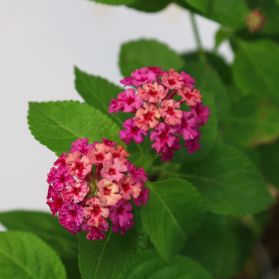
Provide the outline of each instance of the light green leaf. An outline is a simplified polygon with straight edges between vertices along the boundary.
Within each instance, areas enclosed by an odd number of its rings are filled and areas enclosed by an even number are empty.
[[[263,145],[258,148],[260,156],[260,161],[261,169],[265,178],[266,178],[267,182],[271,183],[279,188],[279,155],[279,141],[276,142],[268,145]]]
[[[125,235],[115,234],[113,232],[109,232],[105,240],[93,241],[88,241],[83,234],[80,238],[79,265],[82,276],[83,279],[100,279],[115,278],[125,271],[129,265],[133,262],[140,248],[139,243],[139,235],[136,228],[134,228],[126,233]]]
[[[59,154],[68,150],[72,142],[78,138],[82,138],[86,137],[90,139],[90,141],[99,141],[104,137],[115,141],[119,141],[118,133],[120,128],[107,116],[86,104],[75,101],[59,101],[57,102],[41,102],[43,103],[32,102],[29,104],[28,121],[29,127],[34,137],[41,143],[53,151]]]
[[[278,107],[267,98],[265,97],[249,96],[251,97],[242,98],[233,106],[232,113],[224,124],[222,129],[223,135],[227,141],[246,147],[249,147],[265,143],[271,142],[279,138],[279,112]]]
[[[45,279],[54,278],[65,279],[66,275],[65,270],[59,258],[52,249],[36,236],[29,233],[21,232],[7,232],[3,233],[0,233],[0,278],[11,279]]]
[[[80,278],[80,274],[78,268],[78,262],[77,258],[78,250],[78,239],[74,236],[68,232],[58,223],[57,218],[47,213],[34,211],[21,211],[0,212],[0,223],[6,227],[10,231],[24,231],[32,233],[38,236],[54,249],[61,258],[66,268],[68,277],[74,279]]]
[[[75,85],[76,89],[83,99],[90,105],[99,110],[105,114],[107,114],[121,125],[123,118],[120,114],[108,114],[109,106],[112,99],[117,97],[118,94],[124,89],[116,85],[101,77],[92,75],[82,71],[75,66]]]
[[[203,205],[202,200],[198,192],[188,181],[181,179],[168,179],[170,180],[159,181],[155,183],[148,183],[150,190],[150,199],[146,206],[143,208],[141,213],[142,221],[145,231],[150,237],[152,242],[158,251],[164,258],[169,259],[182,248],[186,240],[200,225],[203,219]]]
[[[119,277],[119,279],[143,279],[141,278],[150,279],[171,279],[175,278],[184,279],[213,279],[209,273],[201,266],[190,258],[179,256],[174,257],[171,261],[167,262],[158,256],[158,254],[152,251],[147,251],[137,258],[136,262],[132,265],[124,275]]]
[[[267,191],[262,177],[260,176],[259,171],[246,156],[236,149],[226,144],[221,143],[216,145],[210,154],[204,160],[189,164],[184,164],[181,170],[182,176],[191,181],[199,190],[205,202],[207,210],[214,213],[225,215],[239,215],[252,214],[264,210],[271,204],[273,200]]]
[[[279,46],[271,41],[265,40],[260,40],[256,42],[247,42],[241,41],[239,42],[233,67],[233,75],[235,84],[237,85],[244,95],[270,96],[279,104],[279,82],[278,84],[279,68],[274,65],[279,65]]]
[[[241,28],[245,23],[245,18],[249,11],[248,7],[244,1],[234,0],[225,0],[227,1],[221,0],[183,0],[188,4],[199,11],[202,15],[218,22],[226,26],[236,29]]]
[[[202,226],[189,240],[183,250],[183,255],[188,256],[199,262],[211,272],[214,276],[214,278],[229,278],[240,271],[247,256],[251,251],[252,242],[253,238],[247,229],[239,226],[232,220],[226,217],[211,214],[207,216],[206,220]]]
[[[122,74],[126,76],[130,75],[132,71],[145,66],[158,66],[163,68],[167,70],[171,68],[178,69],[182,67],[184,63],[182,58],[173,50],[169,48],[166,44],[154,40],[140,39],[142,40],[132,41],[128,42],[122,45],[120,53],[119,62],[120,69]]]

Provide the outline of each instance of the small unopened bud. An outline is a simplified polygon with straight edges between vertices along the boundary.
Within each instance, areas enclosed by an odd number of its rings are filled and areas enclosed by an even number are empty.
[[[256,9],[254,10],[253,10],[247,15],[246,19],[246,23],[248,30],[252,33],[259,31],[263,28],[265,21],[265,17],[261,11]]]

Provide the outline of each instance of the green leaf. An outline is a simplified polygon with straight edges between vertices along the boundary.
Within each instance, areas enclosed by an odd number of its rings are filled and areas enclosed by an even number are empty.
[[[251,235],[244,231],[242,227],[240,228],[230,219],[226,217],[209,214],[203,225],[189,240],[183,250],[183,255],[188,256],[199,262],[211,272],[214,276],[214,278],[230,278],[230,276],[240,271],[245,260],[251,249],[252,239]],[[248,234],[250,238],[246,238]],[[249,245],[246,245],[248,241]]]
[[[271,204],[273,200],[267,191],[263,180],[259,173],[259,171],[246,156],[233,147],[226,144],[220,143],[215,146],[211,153],[207,156],[205,160],[190,164],[184,164],[181,170],[182,176],[191,181],[199,190],[205,202],[206,209],[211,212],[224,215],[239,215],[252,214],[264,210]]]
[[[234,0],[229,0],[223,1],[225,0],[183,0],[188,4],[197,10],[204,16],[220,23],[223,25],[236,29],[241,28],[245,23],[245,18],[249,11],[248,7],[244,1]]]
[[[99,279],[116,278],[119,274],[123,273],[126,269],[133,261],[137,254],[140,249],[139,240],[140,237],[136,227],[125,234],[126,235],[115,234],[110,231],[107,236],[106,240],[92,241],[88,241],[83,234],[80,238],[79,265],[82,276],[83,279]]]
[[[136,0],[136,1],[129,5],[127,6],[129,7],[140,11],[147,12],[157,12],[162,10],[167,7],[170,2],[170,0],[151,1],[149,0]]]
[[[107,116],[86,104],[75,101],[59,101],[57,102],[44,102],[40,103],[34,102],[29,103],[28,122],[31,132],[36,139],[51,150],[59,154],[68,150],[72,142],[78,138],[88,137],[90,141],[99,141],[104,137],[115,141],[119,141],[118,133],[119,129],[117,125]]]
[[[267,181],[275,186],[279,187],[279,171],[278,173],[279,165],[279,155],[278,157],[279,151],[279,141],[276,142],[272,144],[259,146],[258,151],[259,149],[260,159],[260,163],[263,174]]]
[[[34,211],[19,211],[0,212],[0,223],[2,224],[10,231],[18,230],[32,233],[38,236],[54,249],[61,258],[67,270],[68,278],[76,279],[81,277],[78,269],[78,262],[77,258],[78,250],[78,242],[76,237],[69,233],[58,223],[57,219],[51,215],[47,213]]]
[[[57,278],[62,279],[66,278],[65,270],[59,258],[52,249],[36,236],[29,233],[21,232],[7,232],[3,233],[0,233],[0,278],[5,278],[20,279],[25,278],[42,279]]]
[[[119,62],[120,69],[122,74],[126,76],[130,75],[132,71],[145,66],[158,66],[164,69],[174,68],[175,69],[180,69],[184,63],[182,58],[173,50],[169,48],[166,44],[154,40],[140,39],[142,40],[131,41],[126,43],[122,45],[120,53]]]
[[[105,114],[107,114],[116,121],[121,124],[123,119],[128,118],[119,117],[120,114],[116,115],[114,114],[108,114],[109,105],[112,99],[117,97],[118,94],[124,89],[116,85],[101,77],[92,75],[82,71],[75,66],[75,85],[76,89],[80,95],[85,101],[88,104],[99,110]]]
[[[211,276],[204,268],[194,261],[192,259],[180,256],[177,256],[169,262],[164,261],[163,259],[158,256],[158,254],[152,251],[147,251],[137,258],[136,262],[133,264],[123,276],[117,277],[120,279],[143,279],[141,278],[150,279],[171,279],[175,278],[184,279],[213,279]]]
[[[231,29],[229,29],[221,27],[222,28],[219,28],[215,35],[215,49],[218,49],[223,42],[228,40],[231,36],[233,33]]]
[[[245,42],[241,41],[239,42],[233,67],[233,75],[236,86],[237,85],[244,95],[256,95],[260,96],[267,95],[271,96],[279,104],[279,85],[278,80],[279,72],[279,68],[271,65],[279,65],[279,49],[278,45],[270,41],[264,40],[260,40],[256,42]]]
[[[98,3],[108,4],[113,5],[124,5],[129,4],[134,2],[136,0],[92,0]]]
[[[145,231],[149,235],[152,242],[158,251],[164,258],[169,259],[182,248],[186,240],[200,225],[203,219],[203,205],[202,200],[198,192],[188,181],[180,179],[168,179],[170,180],[161,181],[154,183],[148,183],[151,192],[150,195],[150,199],[146,206],[143,208],[141,213],[142,221]]]
[[[271,142],[279,138],[279,114],[278,107],[268,99],[264,95],[263,97],[251,96],[252,97],[241,98],[238,103],[233,106],[231,115],[224,124],[222,129],[223,135],[227,141],[246,147],[249,147],[265,143]]]

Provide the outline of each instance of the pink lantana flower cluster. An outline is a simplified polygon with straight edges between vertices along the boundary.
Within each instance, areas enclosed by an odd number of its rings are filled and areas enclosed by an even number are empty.
[[[138,144],[144,141],[145,137],[149,136],[153,147],[163,160],[170,160],[173,156],[175,151],[179,149],[182,142],[190,154],[196,151],[200,148],[200,127],[207,123],[209,115],[209,108],[202,104],[202,97],[200,91],[195,88],[195,81],[191,76],[184,72],[177,72],[172,69],[165,71],[158,67],[144,67],[133,72],[130,77],[126,77],[120,81],[125,86],[125,90],[118,95],[117,98],[112,100],[110,104],[109,111],[111,113],[125,112],[134,115],[123,123],[123,129],[120,133],[121,139],[128,144],[132,141]]]
[[[147,179],[145,172],[142,168],[137,168],[127,159],[129,155],[123,147],[109,140],[105,139],[101,142],[96,142],[89,144],[88,139],[79,139],[72,144],[70,152],[62,154],[56,161],[50,171],[47,179],[49,186],[47,198],[47,203],[51,210],[53,215],[58,215],[59,222],[69,231],[74,234],[83,231],[87,232],[87,238],[93,240],[104,239],[107,231],[111,228],[114,233],[124,233],[134,225],[133,205],[138,206],[144,205],[147,201],[149,196],[148,188],[143,187]]]

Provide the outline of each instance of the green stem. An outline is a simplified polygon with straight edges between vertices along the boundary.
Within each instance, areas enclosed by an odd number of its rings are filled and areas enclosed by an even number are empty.
[[[205,53],[202,46],[201,38],[199,32],[198,27],[194,13],[190,12],[190,20],[192,25],[194,36],[197,46],[199,55],[201,62],[206,63],[206,58]]]

